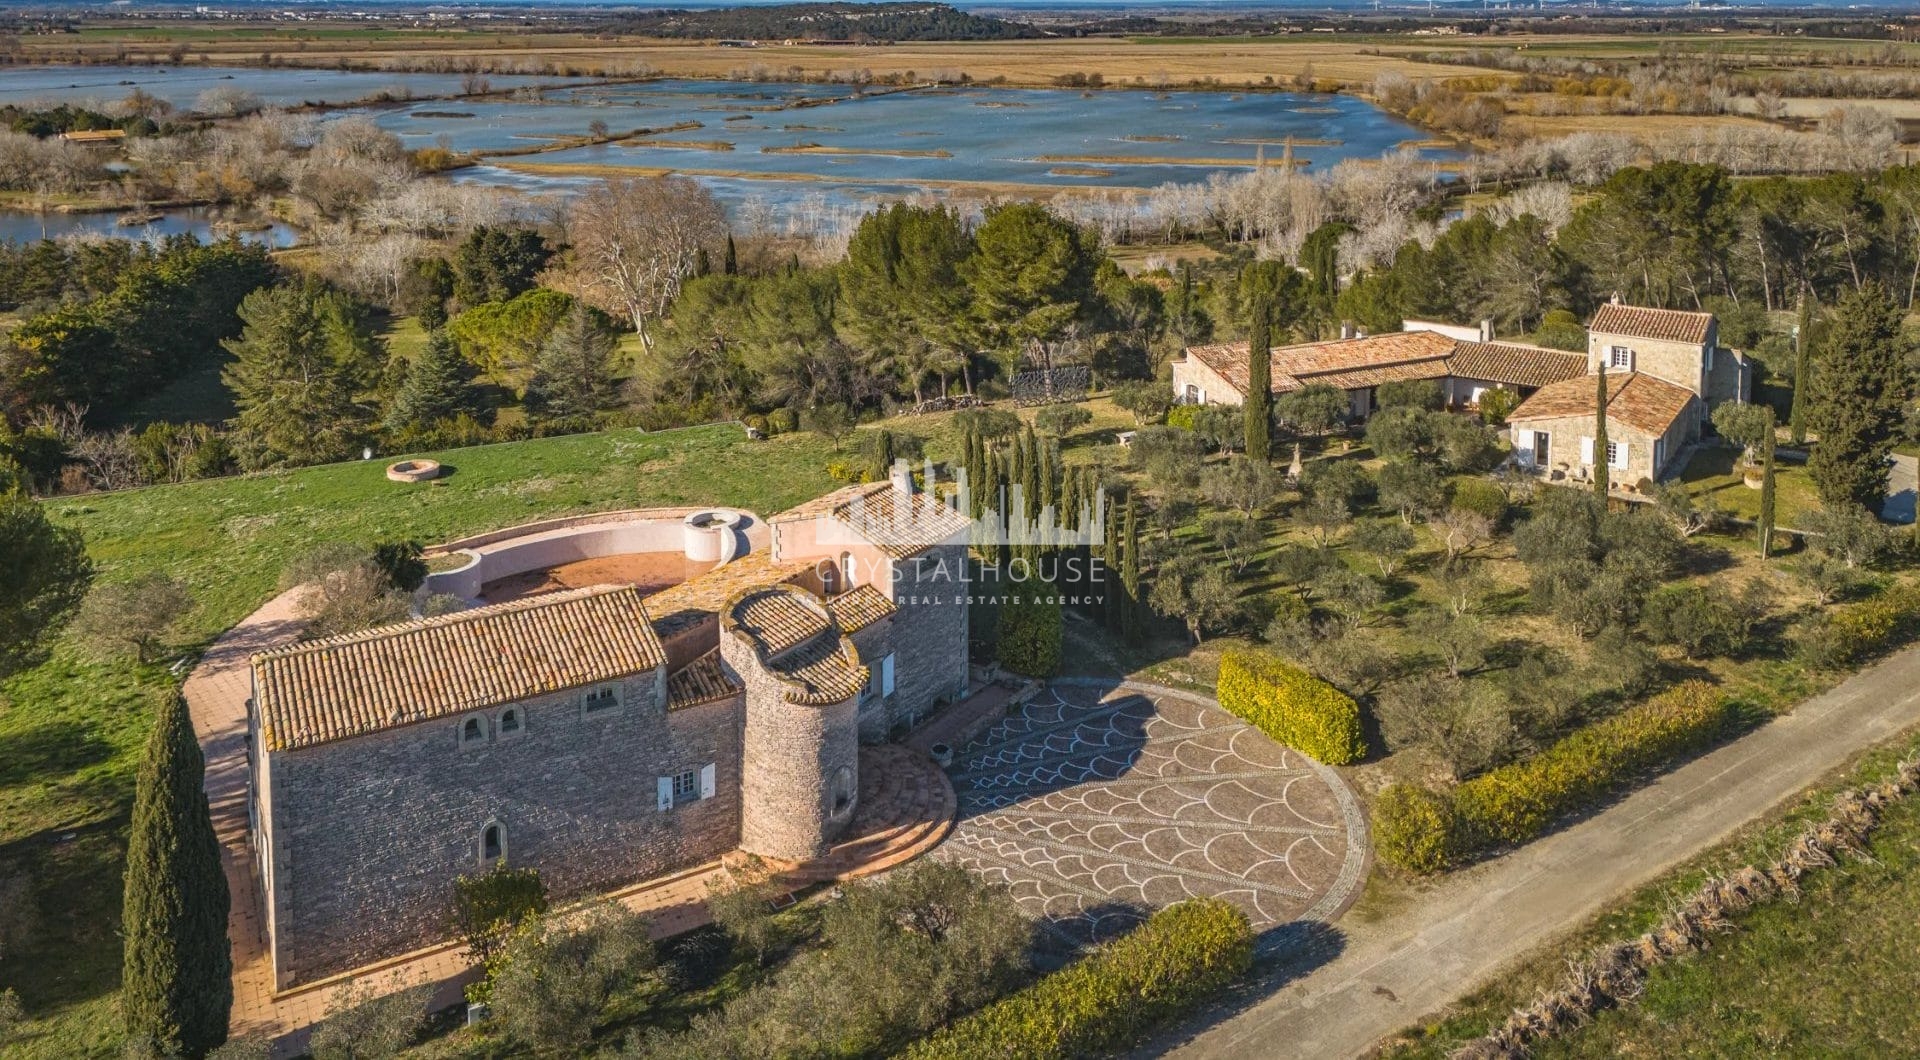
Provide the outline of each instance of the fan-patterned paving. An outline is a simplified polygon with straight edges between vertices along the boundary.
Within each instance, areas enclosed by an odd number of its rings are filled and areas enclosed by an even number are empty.
[[[1190,897],[1217,896],[1238,904],[1263,932],[1295,921],[1333,919],[1355,891],[1364,862],[1365,826],[1354,799],[1333,772],[1268,738],[1207,699],[1141,685],[1076,687],[1062,683],[1050,688],[984,731],[956,754],[950,772],[959,802],[959,823],[940,854],[1008,888],[1057,940],[1074,947],[1123,933],[1152,910]]]

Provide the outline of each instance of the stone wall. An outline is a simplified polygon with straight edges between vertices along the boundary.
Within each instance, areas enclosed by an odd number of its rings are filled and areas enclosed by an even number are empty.
[[[965,544],[941,545],[894,563],[893,596],[898,610],[892,621],[891,644],[895,660],[895,691],[888,705],[892,726],[908,726],[930,714],[940,702],[954,702],[964,694],[968,673],[968,592]],[[879,659],[870,659],[869,664],[879,668]]]
[[[741,700],[737,697],[666,714],[656,673],[622,681],[620,706],[585,714],[578,689],[519,704],[524,729],[516,736],[499,733],[500,708],[485,712],[487,738],[465,747],[458,736],[466,715],[274,755],[264,806],[271,806],[272,912],[277,985],[282,989],[442,940],[455,876],[481,871],[480,841],[488,822],[502,824],[508,863],[539,869],[555,900],[586,896],[719,857],[736,846],[740,830]],[[714,765],[714,797],[659,810],[657,779]]]
[[[1593,332],[1589,336],[1588,372],[1596,372],[1601,364],[1606,363],[1612,346],[1624,346],[1633,352],[1632,371],[1651,375],[1701,395],[1706,394],[1705,354],[1703,345],[1670,340],[1661,340]],[[1709,327],[1708,346],[1715,342],[1717,329]],[[1609,367],[1610,374],[1619,374],[1621,369]]]

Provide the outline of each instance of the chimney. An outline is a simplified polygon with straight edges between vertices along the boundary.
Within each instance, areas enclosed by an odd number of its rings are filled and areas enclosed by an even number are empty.
[[[1610,304],[1615,305],[1621,305],[1622,301],[1619,293],[1617,290],[1612,293]]]
[[[889,473],[889,478],[893,491],[900,496],[911,496],[914,491],[911,467],[903,458],[895,461]]]
[[[1494,338],[1494,324],[1492,318],[1483,318],[1479,324],[1479,336],[1481,342],[1491,342]]]
[[[1355,329],[1352,322],[1343,320],[1340,326],[1340,339],[1351,339],[1355,337]]]

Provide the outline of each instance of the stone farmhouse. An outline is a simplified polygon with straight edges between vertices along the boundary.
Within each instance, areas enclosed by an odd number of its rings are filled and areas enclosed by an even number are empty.
[[[503,862],[538,869],[555,901],[600,894],[742,851],[793,864],[824,854],[852,817],[860,790],[858,744],[883,740],[967,689],[966,518],[896,479],[846,488],[767,519],[769,544],[645,598],[634,585],[590,585],[272,650],[253,657],[249,719],[252,841],[276,989],[285,990],[444,940],[455,878]]]
[[[1473,327],[1409,320],[1401,332],[1365,335],[1344,326],[1342,338],[1273,348],[1270,385],[1276,395],[1318,384],[1346,391],[1352,420],[1365,420],[1377,405],[1376,388],[1391,381],[1436,380],[1451,408],[1474,408],[1489,389],[1507,389],[1523,400],[1507,420],[1516,463],[1552,480],[1590,481],[1595,459],[1605,459],[1622,486],[1660,478],[1683,448],[1710,429],[1710,410],[1726,400],[1747,401],[1751,390],[1750,370],[1743,353],[1719,346],[1715,318],[1709,313],[1604,305],[1589,324],[1586,354],[1494,339],[1490,322]],[[1248,380],[1248,345],[1243,342],[1188,347],[1172,363],[1172,385],[1178,402],[1238,404],[1244,401]],[[1595,454],[1597,373],[1608,372],[1608,440],[1605,454]]]

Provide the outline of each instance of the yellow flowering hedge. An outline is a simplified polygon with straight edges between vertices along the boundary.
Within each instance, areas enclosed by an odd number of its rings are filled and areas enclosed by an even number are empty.
[[[1866,600],[1833,608],[1809,627],[1801,646],[1807,661],[1821,667],[1838,668],[1857,663],[1920,633],[1920,586],[1904,582]]]
[[[1253,954],[1253,933],[1245,915],[1226,901],[1208,898],[1187,901],[1158,911],[1133,932],[1023,990],[959,1020],[903,1052],[905,1060],[976,1060],[989,1057],[1052,1060],[1111,1053],[1134,1044],[1148,1031],[1174,1017],[1185,1014],[1249,970]]]
[[[1462,841],[1475,847],[1523,843],[1539,835],[1558,817],[1610,791],[1637,772],[1718,741],[1736,720],[1737,706],[1708,683],[1687,682],[1606,719],[1576,731],[1534,757],[1487,772],[1460,785],[1452,798]]]
[[[1232,650],[1223,655],[1215,692],[1222,707],[1255,726],[1270,737],[1327,764],[1347,764],[1364,758],[1367,752],[1356,701],[1306,671],[1274,657],[1250,651]]]
[[[1374,802],[1371,815],[1374,850],[1381,859],[1406,871],[1422,875],[1438,872],[1449,867],[1454,857],[1457,832],[1453,801],[1448,793],[1432,791],[1413,784],[1397,783],[1387,787]]]

